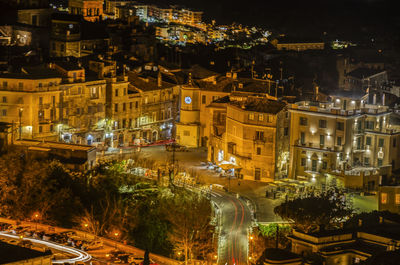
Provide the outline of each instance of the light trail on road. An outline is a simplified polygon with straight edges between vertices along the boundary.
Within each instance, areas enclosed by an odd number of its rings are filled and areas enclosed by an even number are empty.
[[[34,243],[35,243],[48,246],[50,248],[58,250],[76,256],[76,257],[69,259],[67,259],[53,260],[52,263],[55,264],[74,263],[77,262],[86,262],[91,260],[93,258],[89,254],[81,250],[69,247],[64,246],[54,243],[37,239],[24,237],[24,240],[28,240]],[[21,238],[17,235],[9,234],[5,232],[0,232],[1,237],[2,236],[7,237],[14,239],[19,239]]]
[[[223,265],[241,265],[248,264],[248,233],[247,235],[248,228],[251,224],[251,213],[248,207],[239,199],[229,194],[225,193],[212,191],[211,196],[213,202],[217,204],[222,214],[221,223],[221,229],[218,250],[218,264]]]

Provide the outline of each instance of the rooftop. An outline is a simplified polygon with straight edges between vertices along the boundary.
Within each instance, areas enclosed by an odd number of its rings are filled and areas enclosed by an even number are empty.
[[[158,80],[155,78],[148,76],[144,76],[136,74],[130,71],[129,76],[129,81],[131,85],[143,91],[150,91],[168,88],[170,88],[174,86],[175,85],[164,81],[162,81],[161,86],[162,87],[158,86]]]
[[[23,139],[25,140],[19,140],[15,141],[15,145],[24,146],[35,147],[47,149],[46,148],[56,149],[60,149],[85,151],[90,151],[96,148],[88,145],[72,144],[57,142],[45,141],[31,140],[27,140]]]
[[[32,259],[40,257],[49,257],[53,255],[50,253],[41,252],[34,250],[17,246],[0,241],[0,264],[4,264],[18,262],[25,260]]]
[[[245,101],[234,101],[230,103],[232,105],[240,108],[246,111],[250,111],[262,113],[267,113],[276,114],[282,110],[286,105],[284,102],[281,102],[264,98],[249,98]]]
[[[78,64],[73,62],[67,61],[59,61],[54,63],[56,64],[56,65],[67,71],[76,71],[81,70],[84,68],[78,65],[80,64]]]

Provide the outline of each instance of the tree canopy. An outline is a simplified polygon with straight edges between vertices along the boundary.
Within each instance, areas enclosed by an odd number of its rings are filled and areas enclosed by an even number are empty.
[[[352,215],[353,211],[352,207],[346,200],[343,192],[334,188],[318,195],[312,194],[311,196],[304,198],[299,198],[285,202],[278,206],[274,210],[275,214],[277,214],[284,220],[292,222],[295,228],[304,232],[313,232],[321,230],[326,230],[338,227]]]

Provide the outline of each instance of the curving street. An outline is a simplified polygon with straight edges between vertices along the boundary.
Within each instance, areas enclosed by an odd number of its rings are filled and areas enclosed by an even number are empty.
[[[251,213],[246,204],[241,200],[236,198],[236,197],[226,193],[213,191],[211,194],[212,201],[217,204],[221,212],[220,223],[221,224],[220,231],[218,249],[218,264],[239,265],[248,264],[248,230],[251,225]]]
[[[51,249],[54,249],[71,255],[75,257],[72,258],[55,260],[52,261],[53,264],[61,264],[68,263],[72,264],[76,262],[87,262],[91,260],[92,259],[91,255],[88,254],[84,251],[74,248],[65,246],[50,242],[42,240],[32,238],[24,237],[24,240],[28,240],[34,243],[47,246]],[[0,232],[0,236],[14,239],[18,239],[21,238],[17,235],[10,234],[5,232]]]

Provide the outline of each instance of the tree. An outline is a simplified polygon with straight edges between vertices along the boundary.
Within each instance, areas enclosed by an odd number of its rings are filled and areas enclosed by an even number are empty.
[[[311,196],[304,198],[299,198],[285,202],[278,206],[274,210],[275,214],[278,214],[283,219],[294,223],[294,227],[304,232],[311,232],[321,230],[336,228],[353,214],[352,206],[347,203],[343,192],[336,189],[334,190],[330,190],[319,195],[312,194]]]
[[[185,264],[187,264],[189,259],[193,256],[193,254],[205,256],[212,251],[212,243],[211,241],[213,229],[210,223],[212,211],[210,201],[204,197],[196,193],[190,192],[182,190],[178,193],[178,189],[172,200],[169,201],[167,216],[172,225],[173,231],[172,229],[171,237],[177,248],[183,251],[185,258]]]

